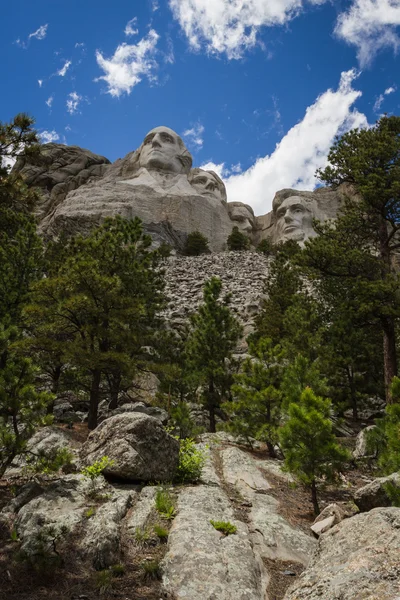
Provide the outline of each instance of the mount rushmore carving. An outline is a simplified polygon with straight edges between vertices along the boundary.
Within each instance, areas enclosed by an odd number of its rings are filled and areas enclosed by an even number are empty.
[[[262,216],[255,216],[251,206],[240,202],[228,202],[225,184],[215,172],[192,167],[192,157],[180,136],[168,127],[160,126],[150,131],[139,148],[111,164],[107,159],[75,146],[66,146],[59,144],[45,144],[39,156],[18,161],[15,168],[23,174],[28,184],[41,188],[42,196],[38,209],[41,231],[48,236],[54,236],[63,231],[68,234],[84,233],[107,217],[118,214],[126,218],[139,217],[143,222],[145,231],[151,235],[157,244],[164,242],[180,248],[191,231],[198,230],[208,238],[213,251],[223,250],[234,225],[247,235],[255,246],[266,237],[277,243],[292,239],[302,244],[310,237],[314,236],[313,218],[321,220],[335,218],[341,199],[341,192],[323,188],[308,192],[285,189],[275,195],[272,212]]]

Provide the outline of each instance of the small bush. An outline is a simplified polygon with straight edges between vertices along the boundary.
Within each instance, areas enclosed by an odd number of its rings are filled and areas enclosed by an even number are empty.
[[[114,577],[119,577],[125,574],[125,566],[122,564],[118,563],[111,566],[110,569]]]
[[[137,527],[135,530],[134,537],[136,542],[140,545],[144,545],[149,541],[151,536],[149,531],[147,528],[143,528]]]
[[[176,481],[180,483],[195,483],[200,479],[202,470],[206,459],[205,452],[197,449],[194,440],[189,438],[180,440],[180,446],[179,463],[176,475]]]
[[[216,530],[222,532],[225,536],[229,535],[234,534],[237,532],[237,527],[229,522],[218,521],[210,520],[210,522]]]
[[[101,475],[104,470],[109,466],[110,466],[115,462],[112,460],[110,460],[108,456],[103,456],[101,459],[93,463],[92,465],[85,467],[81,470],[81,474],[89,478],[93,481]]]
[[[172,250],[172,246],[164,242],[162,243],[161,243],[157,250],[158,253],[161,258],[168,258],[171,254]]]
[[[113,575],[112,570],[106,569],[96,573],[96,580],[95,584],[97,589],[98,589],[100,594],[105,594],[111,591],[113,587]]]
[[[87,519],[89,519],[95,515],[96,511],[94,507],[89,507],[84,514],[84,517]]]
[[[153,580],[160,579],[161,575],[161,570],[160,566],[159,561],[155,560],[146,560],[141,563],[141,568],[142,568],[145,579],[149,579]]]
[[[198,231],[194,231],[189,234],[186,240],[183,250],[184,255],[189,256],[197,256],[203,254],[210,253],[209,242],[207,238],[202,234]]]
[[[227,239],[227,245],[229,250],[234,251],[242,251],[248,249],[250,243],[249,239],[246,235],[239,231],[238,227],[234,226],[231,233]]]
[[[167,539],[169,534],[168,530],[159,525],[155,525],[154,527],[154,531],[157,536],[160,540],[165,542]]]
[[[265,255],[266,256],[272,256],[276,254],[276,249],[273,243],[268,239],[264,239],[259,243],[257,247],[257,251]]]
[[[58,471],[62,468],[67,470],[71,468],[73,459],[74,457],[72,453],[68,448],[63,447],[57,449],[49,456],[42,455],[40,454],[27,457],[27,471],[34,473],[50,474]]]
[[[160,487],[157,491],[155,501],[156,508],[161,517],[169,520],[173,519],[176,513],[175,507],[174,500],[171,494],[166,490]]]

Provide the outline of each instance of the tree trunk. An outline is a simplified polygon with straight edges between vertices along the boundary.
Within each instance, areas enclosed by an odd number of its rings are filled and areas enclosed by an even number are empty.
[[[110,382],[110,393],[111,399],[108,407],[111,411],[112,410],[116,409],[118,406],[118,400],[120,388],[121,380],[121,375],[119,374],[114,377],[111,377]]]
[[[209,410],[210,428],[210,432],[215,434],[216,430],[215,409],[215,408],[212,404],[212,406],[209,406]]]
[[[317,516],[320,512],[320,510],[317,497],[317,491],[315,479],[312,481],[311,488],[311,493],[313,506],[315,515]]]
[[[95,429],[97,425],[98,415],[98,410],[100,390],[101,374],[101,370],[95,369],[92,373],[92,379],[90,393],[90,403],[88,417],[88,429],[91,430]]]
[[[213,379],[209,382],[208,395],[208,405],[210,425],[210,430],[211,434],[216,432],[215,409],[215,400],[214,396],[215,394],[214,387],[214,383]]]
[[[51,393],[56,395],[58,391],[59,387],[59,383],[61,375],[62,367],[60,364],[59,366],[55,367],[53,371],[52,376]],[[47,405],[46,409],[46,413],[49,415],[53,414],[55,400],[53,400]]]
[[[391,317],[382,317],[383,339],[384,363],[384,376],[386,399],[387,403],[390,404],[394,402],[390,392],[390,387],[393,379],[397,374],[397,361],[396,340],[396,336],[394,319]]]
[[[274,446],[270,441],[267,441],[266,443],[269,454],[271,458],[277,458],[277,457]]]
[[[356,392],[356,388],[354,384],[354,375],[352,367],[348,366],[347,365],[346,369],[349,385],[352,410],[353,419],[358,421],[358,409]]]

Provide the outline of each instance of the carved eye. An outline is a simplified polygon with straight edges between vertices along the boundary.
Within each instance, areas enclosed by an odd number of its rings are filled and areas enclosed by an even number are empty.
[[[199,177],[194,180],[195,185],[196,184],[205,185],[207,181],[206,178],[202,177]]]
[[[170,143],[174,143],[174,142],[173,138],[169,135],[165,133],[161,135],[163,141]]]

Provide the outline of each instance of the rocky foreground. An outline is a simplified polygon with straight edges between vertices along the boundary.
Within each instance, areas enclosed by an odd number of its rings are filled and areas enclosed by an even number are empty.
[[[143,466],[143,460],[152,462],[153,476],[157,477],[157,462],[166,477],[163,452],[174,462],[174,440],[163,439],[160,447],[137,447],[133,442],[124,446],[114,431],[115,444],[106,450],[115,458],[115,472],[109,467],[107,481],[101,476],[93,481],[75,473],[31,480],[3,507],[0,517],[2,548],[0,554],[0,600],[33,600],[45,598],[52,600],[90,600],[101,597],[128,600],[154,600],[162,598],[182,600],[393,600],[400,597],[400,508],[380,507],[349,518],[341,506],[327,507],[317,525],[319,539],[310,531],[312,520],[299,488],[295,489],[290,477],[282,472],[280,462],[265,457],[261,451],[251,451],[235,444],[227,434],[203,435],[199,444],[208,457],[198,485],[172,486],[166,482],[162,488],[174,505],[169,515],[161,513],[156,501],[160,485],[136,484],[121,478],[120,466],[129,453],[130,465]],[[75,468],[82,466],[101,442],[99,432],[82,445],[76,432],[52,427],[36,438],[41,447],[69,446],[75,454]],[[160,424],[154,417],[130,414],[107,419],[122,423],[121,435],[125,434],[130,420],[138,440],[141,428],[158,430]],[[237,529],[229,536],[216,530],[211,521],[228,522]]]

